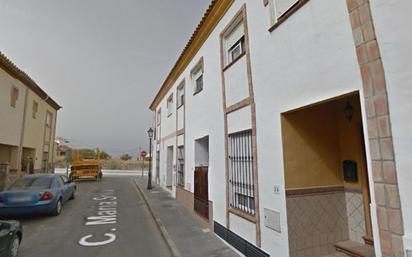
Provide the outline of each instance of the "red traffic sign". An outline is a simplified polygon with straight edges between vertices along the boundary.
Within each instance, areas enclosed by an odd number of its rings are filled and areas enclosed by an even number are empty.
[[[140,156],[144,158],[145,156],[146,158],[147,152],[144,150],[143,150],[140,152]]]

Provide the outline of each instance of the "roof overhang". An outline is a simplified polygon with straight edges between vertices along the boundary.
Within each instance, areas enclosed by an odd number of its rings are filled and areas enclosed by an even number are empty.
[[[35,81],[31,79],[29,75],[27,75],[24,71],[20,70],[17,66],[2,53],[0,51],[0,68],[4,70],[10,75],[16,79],[20,81],[35,93],[41,98],[44,100],[57,111],[57,110],[61,109],[61,106],[50,97],[49,97],[47,93],[39,87]]]
[[[165,96],[170,89],[174,84],[180,75],[187,67],[219,22],[234,2],[234,0],[213,0],[209,6],[202,19],[186,45],[172,69],[158,92],[150,105],[149,109],[154,111],[161,101]]]

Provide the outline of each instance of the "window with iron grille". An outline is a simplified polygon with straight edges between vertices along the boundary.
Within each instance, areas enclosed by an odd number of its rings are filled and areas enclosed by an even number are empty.
[[[179,146],[177,149],[177,185],[183,187],[184,187],[184,146]]]
[[[160,151],[156,151],[156,179],[158,179],[160,175]]]
[[[244,212],[250,215],[255,215],[254,179],[253,174],[252,130],[247,130],[245,131],[237,132],[229,135],[228,146],[229,170],[229,187],[230,207]]]

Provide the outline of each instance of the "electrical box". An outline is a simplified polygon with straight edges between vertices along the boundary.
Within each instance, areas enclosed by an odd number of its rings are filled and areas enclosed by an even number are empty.
[[[347,182],[358,182],[358,174],[357,163],[354,161],[349,160],[345,160],[344,162],[343,160],[343,166],[344,180]]]
[[[280,217],[280,213],[276,211],[265,208],[264,209],[264,225],[269,228],[278,232],[281,233]]]

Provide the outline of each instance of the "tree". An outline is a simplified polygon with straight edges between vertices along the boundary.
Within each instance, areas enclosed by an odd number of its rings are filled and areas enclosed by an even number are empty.
[[[111,156],[109,154],[102,150],[100,153],[100,159],[106,160],[111,159]]]
[[[132,158],[132,156],[128,154],[123,154],[120,158],[121,160],[126,161],[133,159]]]
[[[81,159],[95,159],[96,157],[96,149],[92,149],[85,148],[81,149],[78,149],[80,156]],[[107,160],[107,159],[111,159],[111,156],[106,152],[102,150],[100,152],[100,159]]]
[[[82,148],[84,149],[79,149],[79,154],[81,159],[95,159],[96,157],[96,153],[95,149]]]

